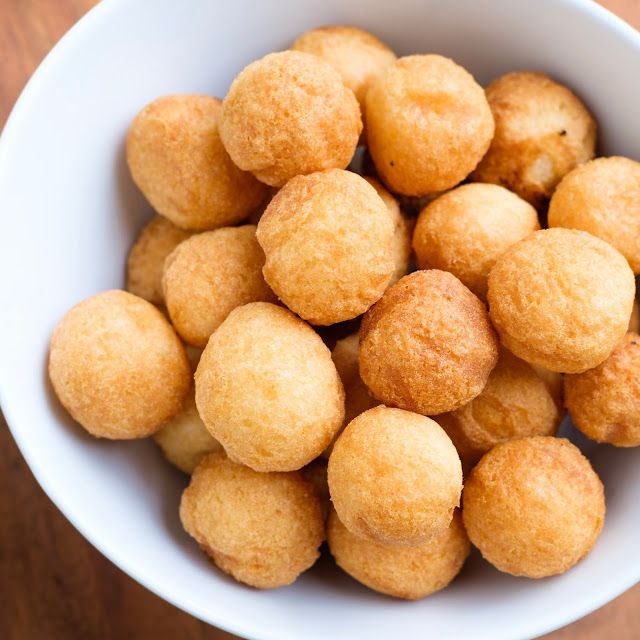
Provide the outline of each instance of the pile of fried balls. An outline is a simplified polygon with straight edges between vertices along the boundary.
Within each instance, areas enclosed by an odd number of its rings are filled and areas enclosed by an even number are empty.
[[[223,100],[202,94],[156,98],[136,115],[126,137],[126,159],[133,180],[157,213],[139,235],[128,256],[126,289],[98,293],[71,308],[55,329],[50,343],[49,376],[61,404],[92,436],[114,439],[153,437],[169,461],[191,477],[180,504],[181,523],[219,569],[258,589],[288,585],[317,561],[324,540],[339,567],[372,590],[416,600],[444,588],[459,573],[473,544],[497,570],[536,579],[565,572],[589,553],[602,530],[605,514],[604,486],[588,460],[569,440],[555,437],[567,407],[576,427],[594,441],[621,447],[640,446],[640,337],[635,275],[640,273],[640,163],[624,157],[594,157],[598,130],[591,112],[571,90],[541,72],[509,72],[483,89],[463,67],[440,54],[400,56],[371,34],[351,26],[317,27],[299,37],[289,50],[269,54],[242,69]]]

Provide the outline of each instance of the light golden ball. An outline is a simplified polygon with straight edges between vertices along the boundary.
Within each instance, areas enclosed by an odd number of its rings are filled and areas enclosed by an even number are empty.
[[[66,313],[53,332],[50,344],[48,368],[50,380],[60,401],[75,420],[94,436],[112,439],[126,439],[146,437],[159,429],[164,422],[179,411],[190,384],[191,372],[182,344],[172,328],[158,309],[143,299],[123,291],[113,290],[95,295],[76,305]]]
[[[285,51],[270,54],[250,64],[235,78],[224,101],[220,126],[220,135],[227,151],[238,167],[251,172],[261,181],[272,186],[282,186],[293,177],[331,168],[345,168],[353,156],[362,128],[359,106],[353,92],[344,85],[338,72],[328,63],[314,55],[297,51]]]
[[[575,446],[565,439],[539,436],[514,440],[497,445],[483,457],[466,480],[463,495],[463,521],[471,542],[478,547],[484,558],[501,571],[518,576],[541,578],[565,572],[590,552],[602,529],[605,515],[604,489],[600,480],[588,461]]]
[[[195,95],[179,95],[159,98],[148,105],[136,116],[129,129],[126,146],[127,162],[133,179],[155,210],[181,228],[195,230],[205,230],[236,223],[246,217],[266,197],[266,188],[249,173],[240,170],[234,165],[222,144],[219,132],[221,102],[218,98]]]
[[[504,345],[517,356],[535,365],[562,373],[578,373],[597,366],[605,359],[626,333],[635,293],[635,280],[625,258],[609,244],[583,231],[555,228],[536,232],[508,249],[497,261],[489,276],[488,297],[491,319]]]
[[[329,444],[342,423],[344,416],[344,392],[329,350],[318,335],[305,323],[288,310],[269,303],[251,303],[235,309],[212,335],[203,353],[195,375],[197,407],[200,415],[212,436],[222,444],[230,458],[259,471],[289,471],[301,468],[320,455]]]
[[[454,510],[459,504],[462,482],[462,472],[460,460],[452,442],[439,425],[429,418],[403,410],[380,406],[369,410],[354,419],[336,441],[328,463],[328,480],[331,498],[339,518],[351,533],[387,545],[415,545],[422,544],[449,526]]]
[[[360,330],[360,350],[359,355],[360,375],[372,394],[385,404],[427,415],[433,415],[454,410],[469,402],[482,391],[498,358],[498,341],[484,304],[454,276],[442,270],[416,271],[403,278],[386,292],[379,302],[365,314]]]

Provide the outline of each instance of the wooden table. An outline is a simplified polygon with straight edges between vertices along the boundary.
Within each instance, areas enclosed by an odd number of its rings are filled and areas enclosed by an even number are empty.
[[[19,453],[2,417],[0,418],[0,640],[167,640],[177,638],[188,640],[221,640],[235,638],[193,618],[160,599],[125,575],[98,552],[65,520],[40,489]],[[96,0],[0,0],[0,127],[4,122],[19,92],[41,59],[68,28],[94,4]],[[640,584],[608,605],[574,624],[547,636],[544,640],[601,640],[636,640],[640,638]],[[605,0],[603,4],[640,28],[640,0]]]

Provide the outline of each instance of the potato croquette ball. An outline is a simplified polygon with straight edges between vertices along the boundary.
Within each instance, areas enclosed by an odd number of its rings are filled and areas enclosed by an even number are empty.
[[[543,206],[562,177],[579,164],[593,158],[596,138],[596,124],[586,107],[568,88],[555,82],[543,73],[527,72],[512,72],[494,80],[485,90],[495,121],[495,135],[488,151],[472,175],[474,181],[499,184],[513,191],[536,207]]]
[[[605,515],[604,489],[600,480],[587,459],[567,439],[540,436],[509,441],[496,446],[484,456],[466,480],[463,495],[463,521],[471,542],[478,547],[484,558],[501,571],[518,576],[541,578],[565,572],[590,552],[601,531]]]
[[[125,291],[113,290],[95,295],[79,303],[66,313],[55,329],[51,338],[48,367],[50,380],[60,401],[75,420],[94,436],[112,439],[128,439],[146,437],[158,430],[164,422],[180,410],[190,384],[191,370],[181,342],[160,311],[147,301]]]
[[[484,453],[500,442],[526,436],[545,435],[554,435],[560,423],[561,414],[554,398],[545,382],[530,365],[516,357],[506,350],[502,349],[496,366],[491,373],[483,391],[469,403],[453,412],[440,415],[436,419],[453,441],[466,468],[472,467]]]
[[[454,410],[470,401],[482,391],[498,358],[498,341],[483,303],[450,273],[436,270],[413,272],[387,290],[381,299],[364,317],[360,330],[360,344],[359,361],[361,377],[374,396],[385,404],[427,415],[433,415]]]
[[[319,548],[324,538],[324,525],[320,502],[312,486],[296,472],[282,473],[259,473],[231,461],[220,451],[206,457],[194,471],[189,487],[184,491],[180,506],[180,516],[183,526],[221,570],[243,583],[259,588],[274,588],[290,584],[303,572],[312,566],[319,556]]]
[[[462,472],[460,460],[452,442],[439,425],[429,418],[403,410],[380,406],[369,410],[354,419],[336,441],[328,463],[328,481],[332,502],[341,521],[351,533],[384,544],[412,546],[420,544],[447,528],[451,522],[454,508],[458,506],[462,487]]]
[[[199,416],[195,403],[195,392],[192,385],[185,399],[182,409],[167,422],[163,426],[153,437],[168,461],[186,474],[191,474],[200,461],[209,453],[222,449],[221,445],[211,436]]]
[[[224,100],[220,125],[220,135],[227,151],[237,166],[252,173],[261,181],[272,186],[282,186],[293,177],[331,168],[345,168],[353,156],[362,128],[359,105],[352,91],[344,85],[339,74],[331,65],[315,55],[298,51],[285,51],[270,54],[248,65],[234,80]]]
[[[640,274],[640,163],[623,157],[608,157],[595,159],[577,167],[564,177],[554,192],[549,206],[548,219],[550,227],[564,227],[584,230],[608,242],[623,254],[636,274]]]
[[[633,305],[631,316],[629,321],[628,330],[636,333],[640,333],[640,306],[637,300],[634,300]]]
[[[219,126],[221,103],[219,99],[206,96],[168,96],[153,101],[136,116],[129,130],[126,148],[128,165],[133,179],[155,210],[181,228],[195,230],[206,230],[236,223],[246,217],[266,197],[266,188],[249,173],[240,170],[233,164],[220,139]]]
[[[258,224],[257,238],[267,258],[263,271],[267,282],[286,306],[312,324],[327,325],[351,319],[365,312],[382,295],[394,272],[394,224],[385,204],[373,187],[356,173],[336,169],[292,178],[272,200]]]
[[[355,579],[371,589],[392,596],[409,600],[418,600],[446,587],[459,572],[470,552],[470,544],[461,520],[460,513],[456,510],[450,525],[422,544],[410,547],[385,545],[354,535],[342,524],[334,511],[329,514],[327,536],[330,550],[337,564]]]
[[[227,227],[199,234],[180,244],[166,260],[163,281],[166,305],[174,328],[185,341],[195,346],[204,347],[210,336],[234,308],[250,302],[261,301],[276,301],[275,296],[266,283],[262,274],[264,255],[255,237],[256,226],[245,225],[240,227]]]
[[[405,195],[423,195],[451,188],[469,175],[488,149],[494,132],[493,116],[483,90],[469,73],[450,59],[436,55],[413,55],[401,58],[381,72],[371,83],[366,96],[366,133],[369,149],[379,175],[392,190]]]
[[[319,458],[302,468],[300,471],[301,476],[312,485],[316,493],[319,498],[323,517],[326,520],[331,507],[331,503],[327,477],[327,461]]]
[[[505,188],[489,184],[474,183],[461,186],[446,193],[432,202],[420,213],[413,236],[413,246],[416,254],[417,264],[420,269],[440,269],[451,273],[481,299],[486,299],[488,274],[496,260],[507,248],[540,228],[536,210],[529,204]]]
[[[165,259],[178,244],[190,237],[191,233],[176,226],[166,218],[156,215],[143,229],[129,252],[127,263],[127,291],[158,305],[164,304],[164,299],[162,288],[162,276]]]
[[[340,75],[345,85],[353,91],[362,108],[364,108],[364,101],[369,84],[383,69],[397,60],[393,51],[372,34],[359,28],[344,26],[327,26],[311,30],[298,37],[291,49],[319,56],[333,67]]]
[[[318,457],[329,444],[342,423],[344,416],[344,392],[329,350],[318,335],[305,323],[288,310],[269,303],[251,303],[235,309],[212,335],[203,353],[195,375],[197,407],[200,415],[212,436],[222,444],[230,458],[259,471],[288,471],[298,469]]]
[[[535,365],[562,373],[578,373],[597,366],[605,359],[626,332],[635,293],[635,281],[632,272],[623,256],[609,244],[583,231],[555,228],[536,232],[508,249],[497,261],[489,276],[488,297],[491,319],[504,345],[517,356]]]
[[[395,270],[389,282],[388,286],[394,284],[408,272],[411,255],[411,241],[413,226],[412,221],[404,215],[396,198],[375,178],[365,177],[365,179],[376,191],[387,207],[392,219],[394,226],[393,253],[395,264]]]
[[[640,336],[636,333],[629,332],[602,364],[583,373],[565,376],[565,401],[575,426],[590,438],[599,442],[605,442],[621,447],[629,447],[640,446]]]

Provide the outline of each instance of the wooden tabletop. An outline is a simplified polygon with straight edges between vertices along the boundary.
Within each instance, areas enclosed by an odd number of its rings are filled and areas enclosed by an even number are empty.
[[[177,638],[188,640],[233,640],[233,636],[209,626],[166,603],[129,578],[92,547],[60,514],[33,479],[0,414],[0,640],[167,640]],[[94,4],[97,0],[0,0],[0,128],[4,123],[18,94],[37,65],[62,34]],[[640,584],[579,622],[546,636],[543,640],[638,640],[640,636]],[[640,29],[640,0],[607,0],[602,3]]]

